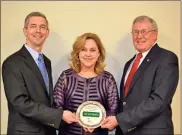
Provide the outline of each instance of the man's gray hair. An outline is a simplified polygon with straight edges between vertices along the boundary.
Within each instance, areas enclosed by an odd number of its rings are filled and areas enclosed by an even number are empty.
[[[146,20],[150,22],[152,26],[153,30],[158,31],[158,27],[156,22],[151,18],[147,16],[143,15],[142,16],[138,16],[138,17],[134,19],[133,24],[133,25],[137,22],[145,21]],[[133,27],[133,26],[132,25],[132,27]]]

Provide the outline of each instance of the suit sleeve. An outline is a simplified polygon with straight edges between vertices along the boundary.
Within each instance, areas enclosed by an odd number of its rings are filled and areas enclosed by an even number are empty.
[[[29,118],[33,120],[44,124],[55,128],[59,128],[60,122],[61,122],[62,114],[63,113],[62,109],[54,109],[47,106],[42,103],[33,101],[29,96],[27,89],[26,84],[24,80],[23,75],[21,71],[21,67],[17,64],[18,62],[11,60],[7,60],[3,63],[2,70],[2,74],[5,92],[7,99],[9,105],[16,109],[16,111],[23,115],[24,116]]]
[[[157,70],[156,69],[156,74],[153,81],[152,92],[150,96],[145,100],[144,100],[137,106],[136,106],[129,111],[125,111],[118,114],[116,117],[120,127],[124,134],[128,131],[129,128],[134,127],[145,122],[145,121],[149,120],[157,115],[165,109],[165,107],[171,103],[173,95],[174,95],[178,83],[179,75],[178,60],[176,56],[172,53],[168,53],[168,55],[161,62]]]

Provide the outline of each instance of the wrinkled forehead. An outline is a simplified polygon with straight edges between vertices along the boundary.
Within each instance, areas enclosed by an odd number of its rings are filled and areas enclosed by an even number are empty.
[[[33,16],[29,18],[29,23],[32,22],[41,22],[47,24],[46,20],[45,19],[45,18],[38,16]]]
[[[48,27],[48,23],[45,18],[44,18],[40,16],[33,16],[29,18],[27,22],[27,26],[32,24],[41,25],[46,25],[44,26]]]

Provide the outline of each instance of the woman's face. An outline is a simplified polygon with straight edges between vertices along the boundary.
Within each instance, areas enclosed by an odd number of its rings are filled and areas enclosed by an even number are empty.
[[[91,39],[87,39],[83,48],[79,53],[79,58],[81,65],[81,69],[94,69],[95,66],[98,59],[100,55],[100,53],[96,43],[95,40]]]

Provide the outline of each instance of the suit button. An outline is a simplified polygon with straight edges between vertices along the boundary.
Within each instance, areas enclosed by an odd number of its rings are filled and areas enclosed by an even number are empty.
[[[124,107],[126,104],[126,102],[123,102]]]

